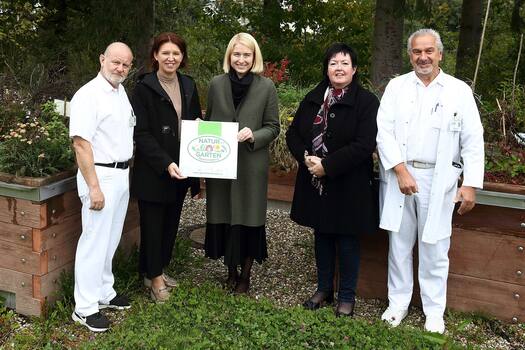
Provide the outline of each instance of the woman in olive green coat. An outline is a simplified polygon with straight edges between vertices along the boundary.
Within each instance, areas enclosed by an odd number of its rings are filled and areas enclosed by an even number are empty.
[[[258,44],[250,34],[240,32],[232,38],[226,50],[223,67],[225,74],[214,77],[210,84],[206,116],[206,121],[239,122],[238,143],[239,141],[237,180],[206,179],[207,205],[207,221],[205,245],[206,256],[215,259],[224,256],[224,262],[228,267],[228,278],[225,285],[238,293],[248,292],[251,267],[254,260],[260,263],[267,258],[266,234],[265,230],[269,157],[269,144],[279,135],[279,121],[277,93],[272,81],[259,75],[263,70],[263,60]],[[241,265],[240,276],[238,269]]]

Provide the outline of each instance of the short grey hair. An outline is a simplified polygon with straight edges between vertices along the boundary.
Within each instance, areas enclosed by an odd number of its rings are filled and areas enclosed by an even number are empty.
[[[424,28],[416,31],[410,35],[407,41],[407,50],[410,55],[412,48],[412,40],[417,37],[419,36],[428,35],[432,35],[435,39],[437,48],[439,52],[443,53],[444,48],[440,35],[436,30],[428,28]]]

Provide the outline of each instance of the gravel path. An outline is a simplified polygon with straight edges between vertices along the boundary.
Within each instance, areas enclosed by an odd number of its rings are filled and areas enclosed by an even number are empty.
[[[288,213],[282,210],[270,209],[267,215],[267,237],[269,258],[261,265],[255,263],[253,268],[250,291],[250,296],[257,299],[262,297],[270,299],[276,306],[283,307],[301,305],[316,289],[316,272],[313,253],[313,236],[310,229],[299,226],[291,221]],[[525,325],[505,325],[498,321],[479,321],[479,318],[472,318],[455,315],[446,317],[447,334],[459,342],[477,346],[481,349],[525,349]],[[202,262],[185,270],[180,277],[191,280],[197,284],[207,281],[215,281],[218,285],[226,276],[226,269],[222,262],[203,258],[204,250],[195,248],[191,253],[196,257],[200,257]],[[202,227],[205,223],[205,200],[186,200],[181,220],[181,236],[187,236],[197,227]],[[373,322],[379,319],[387,303],[381,300],[357,298],[355,318]],[[424,317],[420,308],[412,307],[404,324],[421,329],[424,323]]]

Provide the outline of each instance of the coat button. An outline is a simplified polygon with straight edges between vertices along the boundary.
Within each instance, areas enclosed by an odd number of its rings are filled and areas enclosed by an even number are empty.
[[[328,131],[326,134],[326,136],[328,139],[332,138],[332,132]]]
[[[331,118],[335,118],[335,112],[334,114],[333,112],[329,114],[330,119]]]

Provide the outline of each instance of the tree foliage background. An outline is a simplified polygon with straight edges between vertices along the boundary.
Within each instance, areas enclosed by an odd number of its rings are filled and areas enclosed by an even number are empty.
[[[321,61],[325,48],[336,40],[351,43],[358,53],[360,74],[365,83],[369,77],[372,55],[375,1],[317,0],[182,0],[114,1],[92,0],[79,1],[67,0],[26,1],[20,0],[0,1],[0,77],[2,84],[26,92],[35,102],[47,97],[71,97],[75,90],[95,75],[99,68],[98,56],[109,42],[119,40],[129,43],[135,54],[134,73],[141,72],[147,67],[147,55],[150,37],[157,33],[168,30],[178,32],[187,40],[190,65],[186,71],[197,79],[203,97],[208,82],[213,75],[220,73],[225,48],[232,35],[241,31],[251,32],[260,43],[266,61],[277,62],[286,57],[290,62],[288,68],[291,81],[294,85],[308,86],[321,79]],[[511,30],[511,19],[518,0],[493,1],[486,34],[477,90],[482,97],[493,98],[500,84],[511,79],[516,61],[519,39],[519,30]],[[462,0],[406,0],[404,15],[404,41],[410,32],[421,27],[433,27],[442,34],[445,50],[444,70],[454,75]],[[518,71],[518,82],[525,82],[525,65],[521,64]],[[411,70],[404,51],[404,72]],[[518,15],[524,18],[524,5],[518,8]],[[132,75],[127,85],[134,83]]]

